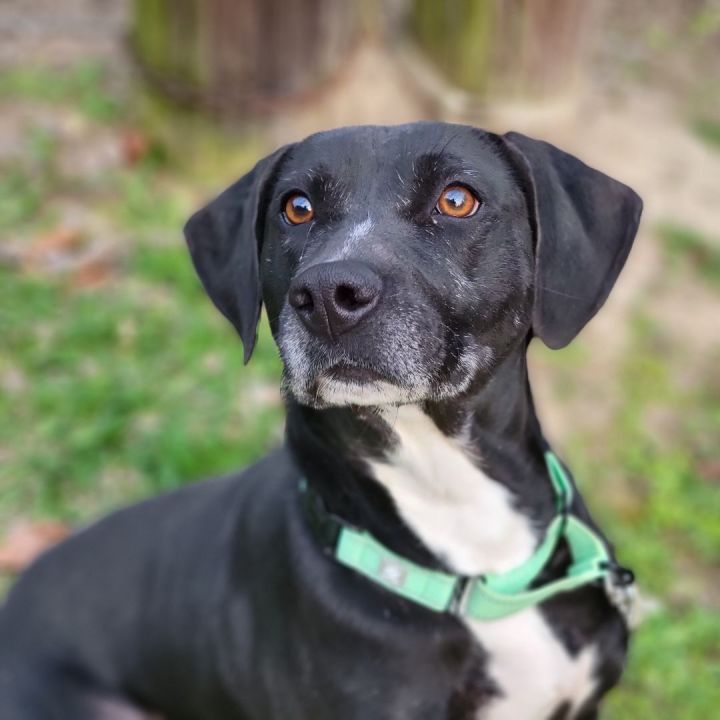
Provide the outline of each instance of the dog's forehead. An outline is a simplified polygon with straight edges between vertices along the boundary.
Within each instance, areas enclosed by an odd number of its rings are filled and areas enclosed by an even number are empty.
[[[355,175],[407,172],[415,169],[417,162],[424,158],[437,158],[441,163],[444,159],[468,171],[491,171],[501,165],[492,134],[467,126],[447,123],[421,122],[395,126],[355,126],[317,133],[296,144],[288,155],[284,169],[288,173],[312,170],[322,170],[338,175]]]

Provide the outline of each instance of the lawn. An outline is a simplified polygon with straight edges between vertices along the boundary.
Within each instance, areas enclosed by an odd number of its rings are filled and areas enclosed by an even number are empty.
[[[281,440],[282,412],[277,392],[280,364],[265,324],[252,362],[244,368],[240,343],[201,291],[181,238],[183,220],[208,192],[208,167],[188,167],[187,158],[127,96],[110,92],[98,67],[80,67],[73,73],[9,73],[0,80],[0,112],[20,113],[17,152],[0,156],[0,500],[0,533],[16,518],[59,518],[77,525],[124,503],[250,463]],[[594,391],[618,396],[602,435],[568,431],[559,448],[575,469],[591,507],[618,546],[621,560],[635,569],[643,590],[658,606],[637,632],[625,681],[609,703],[605,717],[614,720],[673,718],[708,720],[720,706],[720,408],[719,344],[703,358],[694,357],[643,303],[627,314],[631,343],[615,373],[598,379]],[[669,283],[697,283],[717,293],[718,257],[714,241],[670,222],[657,229],[657,239],[663,248]],[[540,364],[558,380],[557,404],[584,397],[587,387],[579,380],[594,350],[583,342],[553,357],[539,348],[534,352]],[[70,152],[87,153],[94,142],[99,152],[108,142],[116,151],[82,171]],[[230,157],[250,157],[246,139],[227,137]],[[100,265],[72,265],[74,255],[99,251]],[[216,185],[245,169],[226,165],[214,175]]]

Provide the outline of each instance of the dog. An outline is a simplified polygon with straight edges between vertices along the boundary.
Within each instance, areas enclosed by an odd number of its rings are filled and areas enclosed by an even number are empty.
[[[616,563],[612,547],[594,524],[565,467],[550,450],[537,418],[528,381],[526,349],[534,336],[553,349],[567,345],[602,306],[626,260],[638,228],[643,203],[632,190],[549,144],[517,133],[499,134],[442,122],[396,126],[358,126],[323,132],[275,151],[188,221],[185,232],[194,265],[209,296],[238,332],[250,360],[263,303],[283,362],[287,420],[285,445],[240,474],[199,483],[112,514],[41,556],[15,585],[0,613],[0,716],[4,720],[160,718],[171,720],[592,720],[605,693],[619,681],[626,657],[632,575]]]

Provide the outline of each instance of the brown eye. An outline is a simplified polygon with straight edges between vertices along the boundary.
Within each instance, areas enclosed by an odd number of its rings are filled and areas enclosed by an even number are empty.
[[[461,185],[450,185],[444,189],[440,197],[436,206],[436,210],[441,214],[459,218],[464,218],[473,215],[479,207],[479,201],[469,189]]]
[[[286,201],[284,208],[284,216],[289,223],[296,225],[308,222],[314,217],[314,211],[310,201],[304,194],[294,193]]]

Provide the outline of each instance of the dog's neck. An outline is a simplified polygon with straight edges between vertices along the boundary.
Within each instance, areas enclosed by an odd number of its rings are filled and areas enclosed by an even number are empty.
[[[543,458],[544,444],[529,388],[524,346],[507,357],[483,386],[474,388],[464,396],[449,401],[397,407],[313,409],[290,402],[288,408],[288,443],[304,474],[322,496],[329,510],[355,525],[363,527],[396,552],[417,562],[468,574],[507,570],[526,559],[553,513],[553,496]]]

